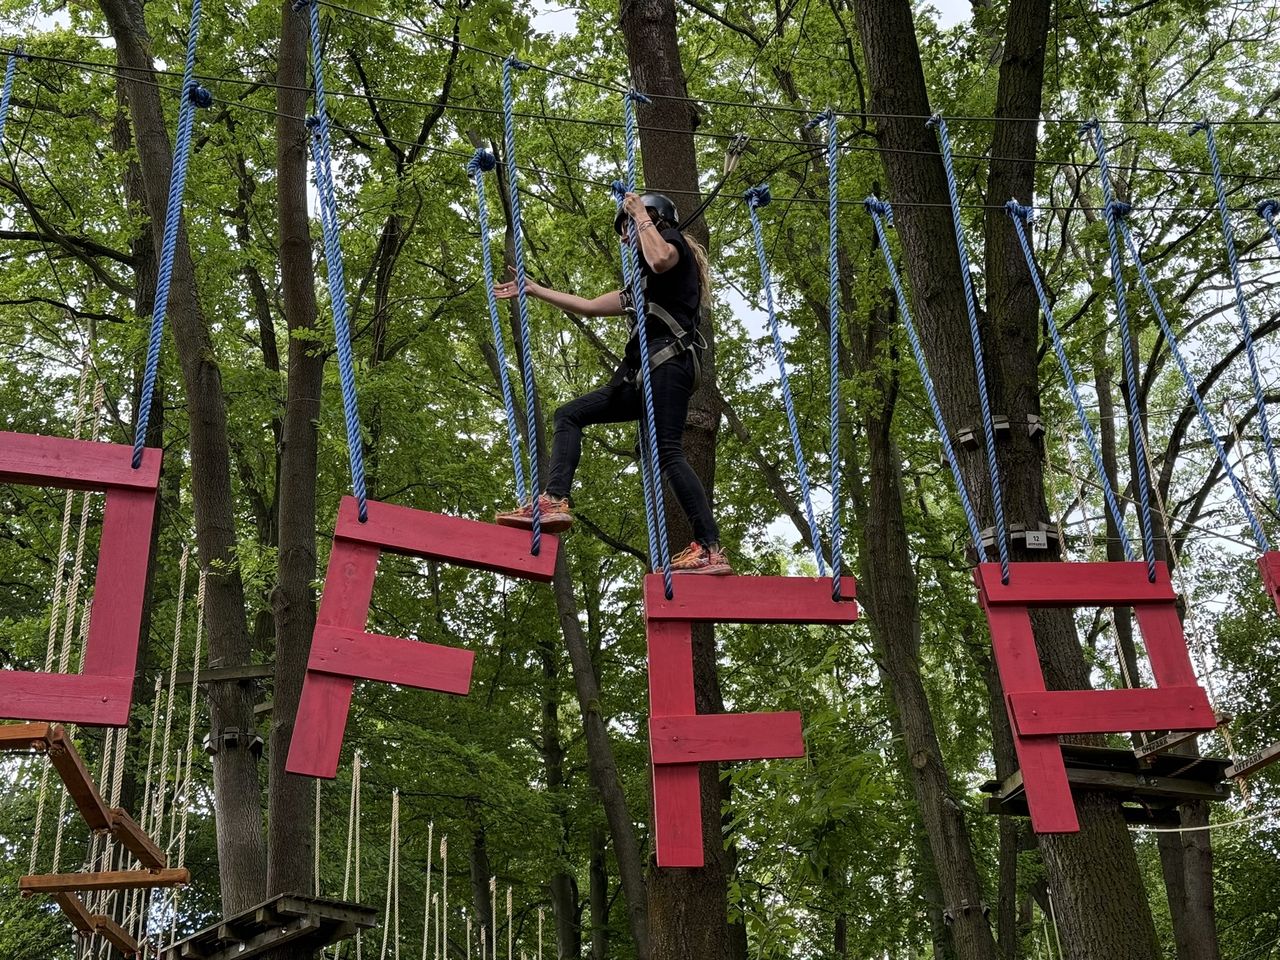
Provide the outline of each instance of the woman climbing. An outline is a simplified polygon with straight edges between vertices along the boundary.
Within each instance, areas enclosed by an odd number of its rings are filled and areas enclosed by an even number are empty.
[[[643,327],[649,346],[657,448],[662,476],[669,484],[694,529],[694,541],[671,561],[672,573],[724,575],[733,572],[719,543],[719,534],[705,491],[684,455],[683,434],[689,403],[699,378],[700,352],[705,346],[698,329],[704,294],[708,287],[708,267],[704,248],[680,232],[676,207],[666,195],[628,193],[614,221],[620,235],[629,216],[635,227],[623,236],[639,238],[639,261],[649,313]],[[628,291],[614,290],[591,299],[545,287],[526,279],[527,293],[568,312],[594,317],[631,315],[631,333],[622,362],[607,384],[560,407],[554,414],[554,436],[548,482],[539,499],[541,527],[552,533],[573,524],[568,499],[581,452],[582,429],[587,425],[636,421],[641,417],[639,329]],[[526,504],[513,511],[495,516],[498,524],[527,528],[532,525],[532,505]],[[513,280],[494,285],[497,298],[516,297],[516,284]]]

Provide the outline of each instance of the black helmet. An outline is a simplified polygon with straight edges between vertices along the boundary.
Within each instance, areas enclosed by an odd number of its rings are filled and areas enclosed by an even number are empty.
[[[641,196],[642,201],[655,223],[660,220],[672,227],[678,227],[679,219],[677,209],[673,201],[665,195],[658,193],[646,193]],[[624,208],[620,206],[615,217],[615,231],[621,235],[627,216]]]

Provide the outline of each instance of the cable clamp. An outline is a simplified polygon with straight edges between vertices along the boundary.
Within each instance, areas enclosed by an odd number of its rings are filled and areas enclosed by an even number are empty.
[[[944,908],[943,917],[945,923],[949,925],[954,923],[957,914],[967,916],[971,911],[979,910],[984,918],[990,916],[990,909],[982,900],[972,904],[967,900],[962,899],[956,907],[949,906]]]
[[[205,752],[211,756],[215,756],[223,749],[245,749],[256,759],[261,757],[264,745],[263,739],[255,729],[242,729],[238,727],[227,727],[219,731],[206,735],[203,742]]]

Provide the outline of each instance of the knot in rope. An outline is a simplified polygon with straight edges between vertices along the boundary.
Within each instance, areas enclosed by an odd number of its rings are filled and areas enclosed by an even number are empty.
[[[890,227],[894,227],[894,214],[890,203],[882,200],[874,196],[869,196],[863,200],[864,208],[870,213],[877,216],[883,217],[886,225]]]
[[[1209,128],[1209,124],[1207,120],[1203,119],[1192,124],[1188,130],[1188,136],[1194,136],[1199,133],[1207,131]]]
[[[611,195],[620,206],[625,197],[627,189],[622,180],[616,179],[610,185]]]
[[[1021,204],[1015,199],[1011,199],[1005,203],[1005,211],[1012,219],[1024,223],[1028,223],[1032,222],[1034,211],[1034,206]]]
[[[308,7],[314,0],[294,0],[290,7],[294,12],[298,12]]]
[[[214,101],[213,95],[209,90],[198,84],[192,84],[187,91],[187,97],[194,105],[200,108],[207,108],[211,107]]]
[[[309,130],[314,131],[318,134],[319,129],[321,125],[321,121],[319,117],[315,115],[310,115],[305,118],[304,125]]]
[[[768,183],[762,183],[747,190],[744,194],[744,198],[752,209],[757,209],[768,205],[771,201],[771,193]]]
[[[477,172],[488,172],[494,170],[497,164],[497,160],[492,152],[483,148],[476,150],[472,158],[467,165],[467,172],[474,177]]]
[[[808,130],[813,130],[825,122],[835,122],[835,113],[833,108],[829,106],[804,124],[803,129]]]
[[[648,96],[633,88],[627,92],[626,99],[632,103],[651,104],[652,102]]]
[[[1100,127],[1100,121],[1095,117],[1081,123],[1078,128],[1078,133],[1082,135],[1098,130]]]
[[[939,128],[945,129],[945,121],[941,114],[942,113],[933,113],[926,122],[926,127],[930,129]]]
[[[1118,220],[1125,219],[1131,213],[1133,208],[1131,203],[1117,200],[1112,200],[1107,203],[1106,210],[1110,215]]]
[[[504,65],[508,65],[513,69],[523,71],[531,70],[532,64],[521,60],[514,54],[510,54],[504,61]]]
[[[1256,205],[1255,209],[1258,215],[1269,222],[1280,212],[1280,200],[1269,198],[1261,201]]]

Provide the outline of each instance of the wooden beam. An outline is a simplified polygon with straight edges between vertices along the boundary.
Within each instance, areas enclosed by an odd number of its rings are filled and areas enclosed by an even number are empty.
[[[1147,602],[1171,602],[1176,599],[1166,564],[1156,563],[1156,582],[1149,582],[1146,562],[1015,562],[1010,564],[1009,584],[1001,583],[1001,566],[997,563],[983,563],[975,570],[975,577],[986,604],[1038,607],[1086,607],[1126,605]]]
[[[35,751],[41,752],[49,749],[51,741],[52,724],[41,722],[39,723],[17,723],[0,725],[0,751],[26,752]]]
[[[85,935],[92,934],[96,929],[95,918],[76,894],[71,892],[61,892],[53,895],[53,899],[78,932]]]
[[[151,870],[163,869],[168,862],[164,853],[127,812],[120,808],[113,808],[111,832],[113,837],[134,855],[143,868]]]
[[[126,724],[132,695],[133,676],[93,676],[9,670],[0,670],[0,717],[16,719],[43,719],[53,721],[72,722],[88,726],[122,726]]]
[[[1009,710],[1020,736],[1041,736],[1122,732],[1158,729],[1169,729],[1210,731],[1216,728],[1217,722],[1204,690],[1197,686],[1108,690],[1078,690],[1035,692],[1012,692],[1008,694]]]
[[[19,891],[26,895],[92,891],[145,889],[185,885],[190,882],[190,872],[184,868],[169,868],[155,871],[141,870],[109,871],[90,873],[74,873],[22,876],[19,881]]]
[[[432,559],[453,565],[486,570],[540,582],[551,582],[560,541],[554,535],[543,534],[539,556],[530,554],[531,537],[528,531],[369,500],[367,523],[359,522],[356,498],[348,496],[341,501],[334,538],[374,545],[385,551]]]
[[[1198,737],[1203,731],[1175,731],[1149,741],[1141,746],[1134,749],[1135,758],[1150,764],[1155,756],[1162,754]]]
[[[684,716],[651,717],[649,722],[652,763],[659,765],[802,757],[805,749],[801,729],[801,715],[797,712],[747,714],[715,714]]]
[[[51,734],[49,752],[52,763],[65,785],[68,793],[91,831],[110,830],[113,820],[112,813],[100,794],[98,788],[74,744],[61,727],[54,727]]]
[[[199,684],[268,679],[274,677],[275,667],[274,663],[203,667],[199,674]],[[193,670],[178,671],[175,677],[175,682],[180,685],[189,685],[194,679]]]
[[[475,655],[474,651],[321,624],[316,625],[308,667],[309,671],[345,677],[399,684],[422,689],[461,695],[469,694]]]
[[[672,600],[666,600],[662,575],[650,574],[645,577],[645,613],[649,621],[806,624],[850,624],[857,620],[859,612],[855,599],[856,581],[850,576],[841,577],[842,602],[832,600],[832,581],[828,578],[734,576],[682,576],[675,579]]]
[[[132,447],[128,445],[5,432],[0,432],[0,481],[19,484],[67,489],[101,490],[111,488],[137,489],[154,491],[158,485],[162,451],[156,448],[145,448],[140,468],[132,468]]]
[[[93,919],[95,923],[95,931],[120,951],[127,956],[135,956],[139,951],[138,943],[130,934],[113,919],[104,915],[95,915]]]
[[[1269,746],[1235,763],[1226,770],[1226,777],[1230,779],[1245,778],[1279,760],[1280,760],[1280,740]]]

